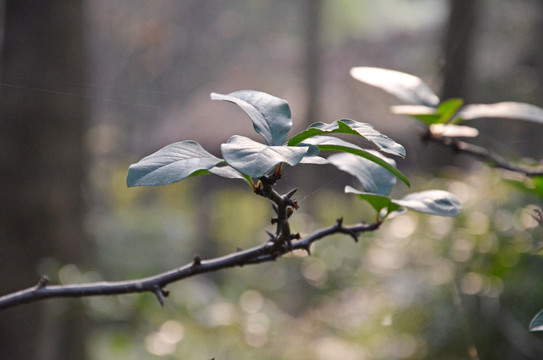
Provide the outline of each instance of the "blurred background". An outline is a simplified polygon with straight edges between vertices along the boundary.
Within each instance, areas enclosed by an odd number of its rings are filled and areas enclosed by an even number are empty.
[[[409,213],[386,223],[378,232],[363,235],[358,245],[346,236],[333,236],[315,244],[312,255],[292,254],[273,263],[221,271],[172,284],[164,309],[150,294],[48,301],[0,311],[0,359],[542,359],[543,343],[539,333],[528,333],[529,320],[543,307],[542,260],[537,253],[543,235],[529,213],[532,206],[541,206],[541,199],[504,180],[504,174],[444,149],[419,141],[424,129],[408,118],[390,115],[388,108],[398,101],[349,77],[352,66],[383,67],[418,75],[444,98],[461,96],[471,103],[522,101],[543,107],[543,3],[538,0],[292,0],[261,1],[239,0],[78,0],[62,1],[2,0],[0,4],[0,294],[4,294],[34,285],[42,274],[59,284],[140,278],[181,266],[198,254],[207,259],[265,242],[272,207],[243,183],[210,176],[195,178],[161,188],[125,188],[128,165],[172,142],[193,139],[218,156],[220,144],[236,133],[258,139],[245,115],[232,104],[210,101],[209,92],[227,93],[242,89],[260,90],[288,100],[293,114],[293,134],[314,122],[348,118],[368,123],[407,147],[407,158],[397,162],[413,183],[411,191],[434,188],[451,191],[464,202],[463,215],[453,219]],[[355,185],[350,177],[330,169],[307,167],[288,169],[278,188],[283,192],[297,186],[301,208],[292,219],[294,230],[305,234],[333,223],[341,215],[349,223],[372,221],[374,213],[341,190],[346,185]],[[487,119],[473,122],[482,132],[476,142],[514,160],[543,158],[542,125]],[[393,195],[400,196],[409,190],[399,183]]]

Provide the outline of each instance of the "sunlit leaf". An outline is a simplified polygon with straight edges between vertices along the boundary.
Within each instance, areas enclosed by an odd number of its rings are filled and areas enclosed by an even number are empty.
[[[529,330],[532,331],[543,331],[543,310],[542,310],[536,314],[536,315],[531,321],[529,325]]]
[[[201,147],[196,141],[183,141],[181,142],[173,143],[142,159],[137,163],[130,166],[128,171],[127,182],[128,187],[141,186],[156,186],[170,184],[184,179],[192,175],[205,174],[200,170],[208,170],[224,160],[214,156]]]
[[[434,137],[440,137],[477,137],[479,133],[477,129],[471,127],[449,124],[431,124],[430,127],[430,131]]]
[[[329,124],[319,123],[315,123],[309,126],[309,128],[296,135],[289,140],[288,145],[293,146],[297,145],[312,137],[324,134],[340,133],[361,136],[376,146],[380,150],[387,153],[404,157],[405,155],[405,151],[404,147],[393,140],[374,129],[371,125],[348,119],[341,119]]]
[[[474,104],[466,106],[460,110],[457,116],[456,122],[464,120],[472,120],[482,118],[503,118],[520,120],[543,123],[543,109],[539,107],[525,103],[513,102],[499,102],[501,103],[489,104]]]
[[[221,151],[226,163],[240,172],[253,178],[257,178],[264,175],[276,165],[283,162],[293,166],[297,165],[302,160],[309,150],[309,147],[299,146],[270,146],[259,143],[242,136],[235,135],[230,138],[227,143],[221,145]]]
[[[339,154],[334,154],[327,158],[329,162],[341,170],[355,176],[362,186],[365,192],[383,195],[388,195],[391,191],[396,182],[396,176],[381,166],[372,161],[366,159],[349,153],[341,153]],[[371,152],[376,156],[380,157],[392,166],[396,166],[394,160],[386,158],[377,152]]]
[[[315,136],[304,141],[302,144],[315,145],[321,150],[336,151],[350,153],[365,158],[381,166],[396,176],[408,186],[411,186],[405,175],[380,157],[373,154],[370,150],[366,150],[356,145],[340,139],[328,136]]]
[[[351,76],[357,80],[381,89],[394,96],[405,104],[431,106],[436,107],[439,103],[439,98],[421,79],[415,76],[401,72],[386,69],[370,67],[353,67],[350,71]]]
[[[441,190],[430,190],[410,194],[398,200],[393,200],[393,202],[401,206],[420,212],[434,215],[445,216],[457,216],[459,213],[462,207],[460,200],[454,194]]]
[[[292,126],[291,113],[288,103],[284,100],[262,92],[250,90],[239,90],[226,95],[211,93],[211,99],[216,100],[225,100],[237,104],[241,109],[245,111],[252,121],[255,131],[263,137],[268,145],[272,145],[277,146],[283,144],[287,134]]]

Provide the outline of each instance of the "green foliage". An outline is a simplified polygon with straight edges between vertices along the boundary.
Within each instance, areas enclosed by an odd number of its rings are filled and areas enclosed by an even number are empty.
[[[334,134],[349,134],[363,138],[372,146],[385,153],[405,157],[405,151],[403,146],[374,129],[371,125],[348,119],[341,119],[329,124],[316,123],[284,143],[292,124],[290,109],[286,101],[262,92],[243,90],[226,95],[211,93],[211,99],[229,101],[237,105],[249,116],[256,132],[263,136],[266,145],[242,136],[234,135],[220,147],[223,159],[216,157],[205,150],[195,141],[183,141],[169,145],[149,156],[130,166],[127,178],[127,186],[144,186],[167,185],[194,176],[212,173],[222,177],[245,180],[256,190],[253,179],[260,179],[271,174],[281,175],[284,164],[292,166],[300,164],[331,164],[357,178],[367,195],[359,194],[361,199],[367,201],[379,212],[385,207],[389,210],[378,221],[383,220],[391,212],[404,207],[437,215],[451,215],[457,213],[461,206],[451,193],[445,198],[456,211],[446,211],[441,203],[445,199],[432,193],[420,193],[410,202],[393,201],[387,197],[396,181],[395,176],[409,186],[409,180],[397,169],[394,161],[377,152],[329,135]],[[429,101],[431,97],[429,92],[420,91],[424,84],[418,83],[413,86],[414,77],[406,76],[401,80],[403,94],[412,93]],[[342,156],[332,155],[327,159],[319,156],[320,151],[333,151],[343,153]],[[453,105],[443,106],[443,114],[452,112]],[[382,201],[376,202],[377,197],[388,204],[382,206]],[[399,83],[392,81],[388,89]],[[388,76],[389,80],[394,80],[394,76]],[[422,207],[418,202],[427,204]]]

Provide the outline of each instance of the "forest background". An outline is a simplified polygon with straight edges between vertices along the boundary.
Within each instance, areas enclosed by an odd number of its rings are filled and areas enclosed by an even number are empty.
[[[543,106],[543,4],[535,0],[387,0],[167,1],[118,0],[58,1],[5,0],[1,3],[0,137],[0,294],[31,286],[45,273],[55,283],[121,280],[151,275],[189,262],[196,253],[206,259],[266,241],[270,206],[237,182],[219,183],[215,178],[192,179],[160,189],[126,189],[127,165],[171,142],[193,138],[212,151],[232,134],[254,136],[237,109],[209,100],[209,92],[227,93],[241,89],[261,90],[288,100],[297,131],[314,122],[349,118],[368,123],[405,146],[409,156],[398,165],[410,178],[414,189],[440,188],[455,193],[465,205],[462,215],[454,219],[408,214],[393,220],[374,233],[364,235],[358,245],[339,235],[316,244],[311,257],[293,255],[270,264],[227,270],[182,281],[169,287],[172,293],[162,310],[151,294],[42,302],[0,312],[0,357],[4,359],[147,359],[151,358],[322,359],[540,359],[543,353],[540,335],[528,332],[528,322],[543,306],[541,280],[542,260],[537,253],[541,237],[529,205],[541,206],[541,199],[512,186],[509,175],[420,140],[422,130],[413,120],[388,113],[397,100],[349,77],[352,66],[376,66],[416,74],[446,98],[459,96],[474,104],[514,100]],[[283,180],[285,188],[298,187],[301,208],[292,222],[306,233],[343,216],[350,222],[360,221],[367,212],[340,191],[348,177],[332,170],[324,172],[304,167]],[[543,157],[541,125],[497,120],[473,123],[481,132],[478,143],[514,160]]]

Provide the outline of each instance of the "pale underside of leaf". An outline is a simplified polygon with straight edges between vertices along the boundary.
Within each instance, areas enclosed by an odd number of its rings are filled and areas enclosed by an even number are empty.
[[[529,325],[529,330],[532,331],[543,331],[543,310],[541,310],[531,321]]]
[[[461,109],[457,115],[457,121],[468,120],[472,120],[482,118],[503,118],[529,121],[539,123],[543,123],[543,109],[534,105],[516,102],[499,102],[501,103],[489,104],[475,104],[467,105]]]
[[[294,166],[300,163],[309,150],[309,147],[299,146],[294,147],[288,146],[270,146],[259,143],[242,136],[235,135],[230,138],[227,143],[221,145],[221,151],[226,162],[232,167],[240,172],[253,178],[257,178],[264,175],[274,168],[278,163],[285,163]]]
[[[288,103],[284,100],[262,92],[250,90],[239,90],[226,95],[211,93],[211,99],[216,100],[225,100],[233,103],[239,106],[249,117],[253,123],[255,131],[263,137],[268,145],[280,146],[283,143],[289,130],[292,126],[291,113]]]
[[[184,179],[201,170],[207,170],[215,166],[223,160],[214,156],[201,147],[199,144],[193,141],[184,141],[173,143],[142,159],[138,163],[130,165],[126,183],[129,187],[138,186],[157,186],[170,184]]]
[[[391,199],[386,196],[359,191],[347,185],[344,192],[357,194],[360,198],[369,202],[377,210],[387,207],[391,210],[390,204],[394,204],[398,207],[405,207],[423,213],[434,215],[451,217],[458,215],[462,207],[461,203],[457,197],[451,193],[439,190],[432,190],[408,194],[401,199]],[[392,209],[394,211],[398,209]]]
[[[362,186],[365,192],[373,193],[383,195],[388,195],[391,191],[396,182],[396,176],[381,166],[367,159],[348,153],[340,153],[329,156],[328,161],[339,169],[355,176]],[[381,158],[392,166],[396,166],[394,161],[383,156],[377,152],[369,151],[374,155]]]
[[[457,216],[459,213],[462,207],[460,200],[451,193],[440,190],[428,190],[430,191],[425,191],[409,194],[399,200],[392,200],[397,204],[403,207],[405,207],[424,213],[442,216]]]
[[[389,171],[401,180],[409,187],[410,183],[403,173],[390,164],[381,157],[374,155],[371,150],[367,150],[346,141],[330,136],[315,136],[304,141],[301,145],[307,144],[316,146],[321,150],[326,150],[350,153],[367,159],[375,163]]]
[[[433,124],[429,126],[430,131],[434,137],[478,137],[479,131],[472,127],[455,125],[451,124]]]
[[[419,78],[415,76],[401,72],[386,69],[371,67],[355,67],[350,70],[351,76],[357,80],[367,84],[381,89],[397,98],[405,104],[412,105],[422,105],[436,107],[439,103],[439,97]]]

